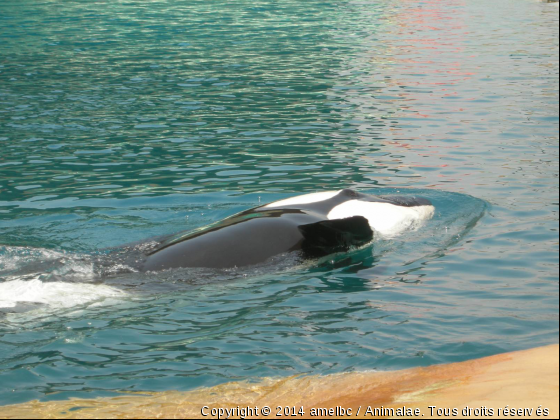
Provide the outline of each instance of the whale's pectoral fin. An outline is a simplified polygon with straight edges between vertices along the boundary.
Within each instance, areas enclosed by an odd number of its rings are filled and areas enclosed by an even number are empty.
[[[304,237],[302,249],[309,257],[319,257],[327,255],[334,252],[348,251],[351,247],[356,247],[369,243],[373,238],[373,232],[367,219],[361,216],[350,217],[352,218],[329,220],[301,226],[298,228]]]

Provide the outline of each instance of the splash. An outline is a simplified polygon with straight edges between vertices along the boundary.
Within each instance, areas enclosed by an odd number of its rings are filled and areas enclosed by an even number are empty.
[[[117,288],[102,284],[93,284],[99,277],[99,270],[96,266],[97,257],[53,250],[22,247],[1,247],[0,252],[0,313],[16,313],[27,312],[48,306],[51,311],[99,303],[108,298],[121,298],[127,294]]]
[[[54,310],[89,304],[100,301],[107,298],[117,298],[122,297],[126,294],[118,289],[104,285],[100,285],[76,283],[52,282],[45,282],[38,279],[34,279],[28,280],[20,279],[0,283],[0,309],[23,307],[27,308],[31,308],[35,306],[47,305]]]

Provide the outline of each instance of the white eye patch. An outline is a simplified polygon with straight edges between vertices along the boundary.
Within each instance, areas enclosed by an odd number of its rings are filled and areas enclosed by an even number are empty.
[[[298,205],[314,203],[318,202],[325,201],[334,197],[340,193],[340,191],[330,191],[326,192],[315,193],[293,197],[285,200],[274,202],[263,207],[266,208],[270,208],[286,206]]]
[[[426,221],[433,217],[435,210],[433,206],[429,205],[410,207],[406,207],[395,205],[388,203],[368,202],[356,200],[352,200],[341,204],[332,209],[327,216],[329,220],[342,219],[357,216],[365,217],[374,231],[386,237],[391,237],[399,234],[408,229],[417,229]]]

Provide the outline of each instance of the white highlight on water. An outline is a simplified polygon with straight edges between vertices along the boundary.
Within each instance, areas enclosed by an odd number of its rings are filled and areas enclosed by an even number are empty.
[[[122,297],[126,295],[124,291],[105,285],[100,285],[77,283],[53,282],[44,282],[35,278],[34,280],[13,280],[0,283],[0,308],[11,308],[15,307],[20,303],[45,304],[52,308],[68,308],[76,306],[89,304],[109,298]]]

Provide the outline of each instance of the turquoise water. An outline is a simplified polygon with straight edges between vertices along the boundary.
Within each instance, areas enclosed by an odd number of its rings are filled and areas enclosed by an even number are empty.
[[[110,395],[117,391],[186,390],[235,380],[373,369],[394,369],[457,361],[558,342],[558,6],[529,0],[371,1],[200,1],[196,0],[108,1],[3,0],[0,9],[0,405],[27,401]],[[253,206],[302,193],[351,187],[370,193],[423,195],[435,202],[436,216],[420,229],[331,260],[304,265],[288,259],[275,266],[220,272],[186,270],[147,275],[130,270],[125,254],[109,255],[105,249],[155,236],[199,227]]]

